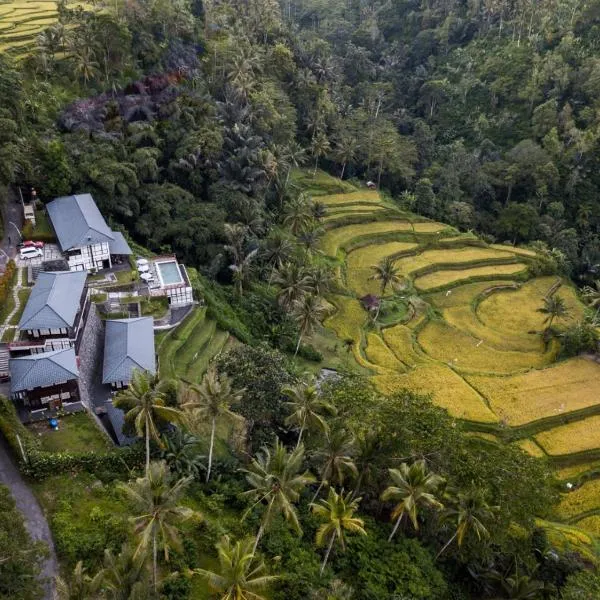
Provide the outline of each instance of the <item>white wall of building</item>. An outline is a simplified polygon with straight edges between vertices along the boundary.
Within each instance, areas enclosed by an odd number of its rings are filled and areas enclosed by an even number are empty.
[[[110,258],[110,249],[108,243],[100,243],[82,247],[75,250],[71,250],[66,253],[67,260],[71,271],[82,270],[91,271],[96,270],[100,270],[104,268],[110,268],[112,265]]]

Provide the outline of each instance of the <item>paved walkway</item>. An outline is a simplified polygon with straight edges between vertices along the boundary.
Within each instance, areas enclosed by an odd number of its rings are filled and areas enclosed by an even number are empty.
[[[34,495],[21,476],[19,470],[10,456],[10,452],[3,437],[0,441],[0,482],[9,488],[16,502],[16,506],[24,516],[27,529],[34,540],[42,540],[47,544],[50,554],[42,568],[42,575],[45,579],[45,600],[53,600],[55,587],[54,579],[58,572],[57,561],[53,541],[47,521]]]

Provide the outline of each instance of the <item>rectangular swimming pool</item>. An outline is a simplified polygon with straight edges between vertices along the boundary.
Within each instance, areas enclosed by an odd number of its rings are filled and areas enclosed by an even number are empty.
[[[158,274],[161,281],[161,285],[165,286],[166,285],[180,284],[184,282],[177,262],[175,261],[167,261],[163,262],[157,262],[156,265]]]

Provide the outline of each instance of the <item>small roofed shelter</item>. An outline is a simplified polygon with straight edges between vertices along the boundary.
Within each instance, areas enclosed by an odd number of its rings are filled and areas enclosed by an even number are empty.
[[[372,312],[376,312],[380,307],[380,302],[381,304],[380,298],[372,294],[368,294],[360,299],[363,306],[367,311]]]
[[[63,271],[52,271],[50,272],[40,272],[26,304],[18,325],[19,330],[27,337],[31,339],[64,338],[75,339],[79,328],[87,294],[86,281],[87,274],[83,272]]]
[[[153,322],[152,316],[126,319],[106,320],[105,335],[103,370],[103,384],[109,384],[116,389],[127,387],[131,379],[134,370],[147,371],[152,374],[156,374],[156,365]]]
[[[78,379],[79,373],[75,352],[73,348],[64,349],[18,357],[9,360],[9,369],[11,376],[11,396],[13,400],[22,402],[23,406],[30,410],[49,408],[56,408],[67,402],[74,402],[79,401]]]

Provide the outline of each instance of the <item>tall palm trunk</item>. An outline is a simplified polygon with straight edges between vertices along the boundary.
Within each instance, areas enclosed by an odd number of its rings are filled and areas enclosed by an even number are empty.
[[[212,421],[211,434],[209,452],[207,471],[206,480],[207,484],[209,482],[212,466],[212,460],[214,444],[214,440],[216,425],[216,417],[213,416]]]
[[[296,357],[298,353],[300,346],[303,334],[301,333],[300,333],[296,347],[294,355],[294,357]]]
[[[324,481],[322,480],[319,485],[311,501],[311,503],[314,503],[320,492],[324,484]]]
[[[254,543],[252,554],[254,555],[256,552],[259,542],[262,537],[264,533],[264,523],[261,523]]]
[[[150,465],[150,429],[149,418],[150,417],[146,416],[146,433],[145,437],[146,455],[146,473],[148,473]]]
[[[454,540],[457,537],[458,533],[458,529],[449,540],[442,548],[436,556],[436,561],[439,557]]]
[[[346,166],[346,162],[344,162],[342,166],[342,170],[340,176],[340,180],[343,180],[345,170]]]
[[[154,590],[157,591],[158,580],[157,571],[157,550],[156,531],[154,531],[153,536],[153,551],[152,549],[153,555],[153,582]]]
[[[357,480],[355,488],[352,495],[352,499],[353,499],[357,496],[360,491],[360,487],[361,487],[364,476],[364,470],[361,470],[360,474]]]
[[[326,552],[323,562],[321,566],[320,573],[322,575],[328,561],[330,553],[332,549],[334,541],[336,536],[336,532],[334,531],[331,537],[331,539]]]
[[[404,513],[401,513],[396,521],[396,522],[392,531],[388,539],[389,543],[393,538],[397,531],[402,519]]]
[[[303,434],[306,424],[306,415],[303,419],[302,424],[300,428],[299,434],[296,446],[297,449],[300,446]]]
[[[318,155],[315,161],[315,167],[313,173],[313,178],[316,177],[316,173],[318,168],[318,164],[319,158]]]

